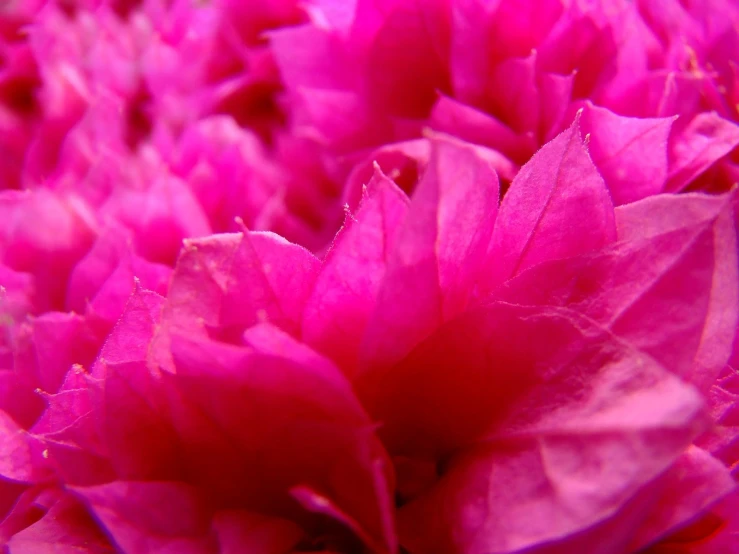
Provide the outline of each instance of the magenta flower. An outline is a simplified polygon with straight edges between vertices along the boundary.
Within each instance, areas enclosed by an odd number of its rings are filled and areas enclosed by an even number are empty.
[[[461,154],[436,152],[408,210],[398,195],[378,192],[393,188],[385,178],[376,177],[377,192],[368,198],[334,245],[305,314],[306,340],[338,361],[357,379],[355,387],[372,416],[383,423],[378,433],[394,458],[403,504],[398,513],[400,543],[413,552],[515,552],[547,543],[563,551],[635,552],[692,518],[735,486],[726,468],[706,451],[672,442],[671,436],[687,442],[701,434],[700,398],[677,379],[684,376],[707,393],[730,357],[736,326],[735,197],[660,196],[614,210],[603,182],[585,152],[576,125],[541,150],[514,180],[495,222],[471,216],[474,196],[491,197],[479,191],[482,176],[474,170],[458,171]],[[667,481],[672,475],[696,477],[701,484],[691,496],[692,485]],[[375,278],[356,281],[349,259]],[[667,313],[674,314],[676,326],[649,323]],[[661,501],[655,491],[681,491],[685,496]],[[379,250],[369,259],[367,244],[373,237]],[[492,235],[489,244],[482,240],[482,252],[473,239]],[[444,203],[443,176],[447,176],[449,201]],[[443,233],[444,223],[454,221],[453,234]],[[703,334],[706,327],[715,325],[723,332]],[[475,273],[471,262],[488,259]],[[464,210],[465,218],[454,217],[454,206]],[[650,405],[666,412],[644,412]],[[727,293],[723,304],[712,300]]]
[[[0,6],[0,551],[4,554],[60,552],[202,554],[323,552],[397,554],[734,553],[739,535],[739,411],[739,201],[737,189],[739,14],[733,1],[589,1],[373,0],[333,1],[49,0]]]
[[[274,32],[272,44],[293,104],[295,132],[316,138],[334,164],[340,164],[340,182],[347,174],[355,157],[375,158],[372,150],[385,144],[419,137],[422,127],[430,127],[494,149],[503,156],[496,168],[506,178],[570,123],[575,112],[583,106],[592,115],[583,119],[583,131],[599,138],[592,146],[593,161],[602,172],[617,205],[661,192],[687,189],[727,191],[737,178],[732,153],[739,142],[735,108],[735,68],[728,60],[737,58],[736,25],[738,14],[734,3],[722,1],[684,6],[679,2],[496,2],[440,0],[420,5],[402,0],[379,3],[359,1],[347,3],[312,2],[310,24]],[[636,169],[634,158],[649,151],[649,174]],[[389,173],[400,168],[387,162],[382,168]]]
[[[730,414],[734,392],[731,364],[738,312],[735,193],[659,195],[614,209],[604,182],[588,154],[577,121],[524,165],[498,208],[498,182],[487,151],[441,135],[432,135],[426,164],[410,198],[378,169],[323,260],[271,233],[247,231],[186,241],[165,297],[138,286],[95,361],[76,362],[64,376],[57,364],[38,364],[46,409],[25,431],[16,417],[4,415],[2,474],[17,499],[1,528],[9,549],[40,549],[50,535],[69,547],[87,544],[90,551],[291,552],[310,550],[396,552],[399,544],[409,552],[633,552],[663,549],[686,539],[719,547],[731,540],[736,432]]]

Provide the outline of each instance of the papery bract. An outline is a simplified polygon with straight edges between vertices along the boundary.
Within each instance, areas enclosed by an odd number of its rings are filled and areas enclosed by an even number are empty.
[[[488,253],[491,270],[485,278],[490,287],[510,278],[530,267],[551,259],[562,258],[595,250],[613,240],[615,233],[612,202],[603,181],[588,155],[576,120],[570,128],[540,150],[518,174],[502,204]],[[593,215],[592,219],[586,220],[573,217],[582,211]]]

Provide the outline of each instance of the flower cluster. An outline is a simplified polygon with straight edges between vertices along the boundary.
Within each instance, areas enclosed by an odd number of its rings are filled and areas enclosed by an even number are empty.
[[[325,552],[395,554],[718,554],[739,549],[739,8],[733,0],[71,0],[11,0],[0,6],[0,553],[9,554],[67,553],[196,554]]]

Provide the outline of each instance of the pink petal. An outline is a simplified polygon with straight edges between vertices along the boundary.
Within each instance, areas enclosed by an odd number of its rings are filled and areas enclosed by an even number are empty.
[[[291,89],[306,87],[325,89],[329,88],[345,89],[350,86],[357,70],[355,66],[352,71],[343,71],[351,66],[348,61],[339,37],[316,25],[302,25],[277,30],[270,33],[271,48],[274,54],[284,82]]]
[[[536,310],[494,305],[489,307],[472,310],[448,322],[415,348],[403,361],[393,367],[367,373],[357,381],[356,387],[373,418],[382,423],[380,434],[391,454],[422,460],[436,460],[453,451],[471,443],[486,432],[492,424],[511,411],[513,404],[539,382],[538,367],[552,367],[553,374],[567,371],[569,348],[581,348],[585,340],[572,324],[554,317],[536,317]]]
[[[134,254],[126,254],[97,293],[89,306],[89,315],[103,320],[107,328],[115,324],[125,308],[128,299],[137,286],[161,295],[166,295],[172,271],[169,266],[150,262]]]
[[[0,453],[0,477],[17,482],[31,482],[35,474],[32,459],[30,439],[27,433],[16,424],[4,411],[0,411],[0,434],[3,447]]]
[[[669,163],[670,171],[666,188],[670,191],[680,191],[690,184],[690,182],[716,162],[734,149],[739,143],[739,126],[732,122],[719,117],[715,112],[698,114],[683,125],[678,125],[670,137],[669,150]]]
[[[709,296],[700,343],[694,358],[691,381],[704,390],[711,385],[731,356],[734,330],[739,323],[739,261],[737,251],[737,232],[735,218],[731,217],[732,206],[736,206],[736,193],[730,193],[721,197],[696,195],[664,196],[654,197],[643,202],[616,209],[617,226],[620,238],[640,237],[673,231],[693,223],[698,227],[703,226],[708,228],[705,232],[712,236],[713,250],[712,274],[704,282],[706,289],[694,282],[694,290],[709,290]],[[696,244],[702,240],[696,237]],[[691,248],[699,248],[697,244]]]
[[[199,320],[216,327],[220,319],[220,307],[229,283],[229,268],[241,242],[241,236],[237,234],[217,234],[204,238],[186,241],[173,274],[166,303],[164,318],[172,320],[172,324],[179,327],[192,325]]]
[[[163,299],[156,294],[138,289],[132,296],[116,327],[108,338],[93,368],[92,375],[86,375],[78,365],[71,368],[58,394],[48,396],[49,407],[33,429],[45,444],[48,457],[65,480],[76,484],[94,482],[108,478],[112,469],[124,476],[152,476],[173,470],[172,433],[163,418],[161,407],[165,400],[157,395],[156,381],[147,364],[149,345],[158,326]]]
[[[34,299],[34,277],[28,273],[15,271],[4,265],[0,264],[0,277],[2,284],[2,289],[0,289],[0,305],[3,314],[9,317],[14,321],[20,320],[28,314],[36,313],[36,309]]]
[[[700,100],[702,79],[687,72],[662,70],[652,72],[624,92],[621,97],[610,102],[609,107],[615,112],[626,116],[637,117],[668,117],[677,115],[694,113],[698,108]]]
[[[607,518],[596,525],[538,547],[525,550],[542,554],[566,554],[572,552],[596,552],[618,554],[637,551],[646,554],[686,552],[682,548],[671,550],[681,543],[693,552],[697,542],[703,543],[703,539],[716,531],[716,527],[723,523],[712,504],[734,487],[723,466],[690,446],[667,471],[645,486],[629,499],[613,517]],[[652,546],[642,549],[636,544],[646,536],[653,538],[675,530],[673,526],[678,526],[678,530]],[[718,501],[723,504],[727,497]]]
[[[538,130],[538,135],[542,142],[548,142],[554,139],[566,123],[569,110],[572,100],[575,77],[574,73],[563,75],[547,72],[540,72],[537,76],[537,84],[539,92],[540,116]]]
[[[699,440],[697,444],[722,461],[736,475],[739,463],[739,375],[734,368],[736,364],[732,359],[708,392],[712,418],[716,423],[713,429]]]
[[[616,205],[635,201],[662,192],[666,182],[668,169],[667,158],[667,143],[674,118],[628,118],[617,115],[604,108],[597,107],[588,103],[581,120],[584,132],[590,136],[589,148],[593,162],[603,177]]]
[[[63,497],[53,505],[41,519],[13,536],[8,542],[8,549],[15,554],[52,554],[82,552],[93,554],[111,554],[115,551],[96,523],[79,503],[68,497]]]
[[[232,118],[224,116],[212,116],[187,127],[177,144],[176,152],[172,154],[172,163],[176,172],[186,181],[206,213],[215,232],[238,231],[234,218],[241,217],[250,228],[255,226],[266,206],[279,192],[276,186],[278,181],[277,170],[269,161],[257,136],[238,126]]]
[[[615,238],[613,207],[609,194],[602,179],[592,162],[581,138],[577,119],[571,127],[541,149],[521,170],[513,182],[502,203],[488,254],[490,270],[483,286],[488,290],[528,268],[549,260],[590,252],[607,244]]]
[[[318,270],[319,261],[306,250],[285,240],[275,234],[245,231],[241,234],[215,235],[202,239],[187,241],[172,279],[165,318],[179,326],[196,324],[199,317],[205,325],[226,331],[232,328],[242,329],[260,321],[269,321],[295,333]]]
[[[482,102],[487,84],[487,73],[490,62],[486,54],[490,51],[490,34],[488,30],[489,21],[492,17],[492,12],[495,7],[479,0],[466,0],[455,2],[452,9],[452,29],[450,49],[450,70],[453,88],[454,96],[466,104],[478,105]]]
[[[479,0],[464,0],[453,3],[453,27],[450,62],[455,94],[463,102],[478,106],[491,85],[489,70],[503,59],[527,57],[537,47],[550,31],[563,12],[562,3],[557,1],[532,2],[528,0],[514,5],[507,2],[487,2]]]
[[[718,552],[729,554],[736,554],[739,550],[736,540],[739,535],[739,523],[735,518],[736,510],[739,505],[739,490],[720,500],[700,517],[676,532],[644,550],[644,554],[667,554],[688,552],[698,554],[712,554]]]
[[[56,473],[68,483],[85,484],[108,481],[114,477],[114,473],[106,456],[105,447],[99,433],[99,414],[94,411],[95,401],[102,396],[99,383],[94,380],[78,366],[74,366],[68,373],[63,384],[58,393],[45,395],[48,407],[31,430],[43,445],[49,460]]]
[[[17,372],[13,369],[2,369],[0,373],[0,408],[24,429],[30,428],[42,412],[45,406],[42,397],[34,392],[36,385],[35,375],[28,375],[23,372]]]
[[[429,492],[400,509],[399,520],[401,543],[409,549],[427,552],[517,552],[532,546],[576,534],[619,513],[629,500],[673,463],[707,423],[699,395],[646,357],[614,343],[607,333],[600,334],[578,317],[561,311],[543,312],[536,318],[521,318],[522,308],[500,306],[510,313],[523,334],[507,332],[496,347],[509,355],[479,356],[479,360],[497,361],[510,372],[509,381],[520,386],[518,391],[504,380],[500,384],[488,382],[488,391],[496,391],[507,406],[486,405],[503,412],[489,431],[487,440],[445,461],[446,472]],[[581,336],[579,341],[562,343],[549,362],[531,352],[531,336],[549,338],[529,326],[545,323]],[[512,366],[513,359],[525,364],[526,356],[540,362],[532,367],[546,368],[545,374],[522,373],[526,365]],[[452,360],[469,347],[460,342],[457,352],[444,352]],[[458,396],[459,407],[472,414],[472,408],[465,408],[468,398]],[[478,410],[483,410],[484,393],[479,392]],[[496,340],[479,341],[489,349]],[[550,335],[555,346],[560,337]],[[445,387],[455,381],[444,378]]]
[[[554,25],[563,14],[563,7],[561,2],[548,0],[542,2],[533,0],[525,0],[516,5],[505,2],[499,2],[495,13],[493,27],[488,32],[495,37],[495,41],[504,44],[505,48],[502,52],[508,57],[523,57],[528,55],[551,31]]]
[[[342,369],[349,371],[356,367],[358,348],[374,306],[380,285],[387,269],[388,260],[396,242],[399,229],[408,209],[408,199],[398,187],[380,172],[376,170],[357,212],[352,215],[347,215],[344,226],[340,231],[324,261],[312,294],[306,305],[302,326],[304,340],[309,344],[337,362]]]
[[[536,149],[536,142],[535,137],[529,134],[517,134],[505,124],[486,113],[461,103],[452,98],[442,95],[436,103],[430,115],[430,124],[433,129],[458,137],[468,142],[485,146],[498,151],[518,163],[528,160]],[[508,180],[512,180],[518,168],[515,166],[501,163],[495,167],[501,178]]]
[[[74,265],[87,251],[92,244],[93,232],[78,205],[45,189],[31,191],[6,191],[0,198],[0,218],[4,223],[0,232],[0,255],[4,263],[16,271],[28,272],[35,276],[39,307],[46,309],[63,309],[67,279]],[[37,221],[46,221],[47,225],[38,225]]]
[[[39,387],[46,392],[57,392],[72,364],[81,364],[89,367],[97,355],[102,341],[81,316],[71,313],[48,312],[32,321],[32,351],[34,367],[25,366],[26,371],[37,371]],[[22,348],[18,347],[17,355],[21,354]]]
[[[395,363],[418,342],[430,334],[436,326],[460,313],[466,306],[475,281],[478,277],[496,217],[499,192],[498,178],[480,150],[453,140],[439,137],[433,140],[429,165],[418,186],[389,259],[387,271],[378,293],[377,302],[360,349],[361,364],[365,367]]]
[[[271,233],[252,232],[243,234],[241,246],[234,259],[232,271],[240,275],[248,284],[241,285],[242,290],[230,289],[224,300],[223,323],[244,325],[245,315],[256,312],[257,321],[267,320],[291,330],[296,327],[303,313],[305,304],[313,288],[319,267],[319,261],[310,252]],[[243,292],[244,287],[250,289],[248,295]],[[265,319],[260,310],[264,310],[267,314]]]
[[[103,231],[89,252],[75,267],[70,276],[67,298],[67,308],[83,314],[90,307],[95,314],[107,320],[112,326],[120,316],[134,288],[134,278],[138,278],[142,287],[162,294],[166,293],[171,271],[170,267],[149,262],[132,252],[132,238],[127,230],[117,226],[113,226]]]
[[[343,202],[353,211],[357,209],[365,193],[365,186],[370,186],[369,184],[376,172],[378,166],[384,175],[391,176],[391,180],[395,182],[403,191],[410,195],[417,185],[419,175],[428,163],[431,146],[427,139],[417,139],[396,143],[388,144],[373,151],[359,163],[355,164],[344,185]]]
[[[599,322],[634,347],[652,355],[667,368],[704,389],[709,388],[730,355],[733,323],[736,319],[736,239],[733,220],[734,197],[730,194],[722,197],[661,196],[653,197],[617,209],[617,221],[623,241],[598,253],[547,263],[523,273],[500,292],[500,297],[512,302],[533,305],[568,306]]]
[[[637,82],[646,78],[655,64],[654,60],[660,58],[664,51],[663,46],[631,2],[617,2],[615,10],[607,14],[611,39],[616,46],[613,58],[606,61],[601,77],[590,97],[599,105],[610,106],[612,101],[620,96]]]
[[[159,325],[164,299],[154,293],[137,289],[131,297],[124,313],[108,339],[92,372],[103,380],[103,399],[94,414],[101,428],[101,435],[106,444],[111,463],[117,474],[123,478],[153,478],[177,473],[177,456],[173,430],[168,421],[156,374],[148,366],[149,345]]]
[[[157,177],[146,192],[120,189],[109,198],[102,210],[103,215],[109,215],[128,226],[134,232],[136,251],[150,261],[172,265],[179,252],[184,238],[204,236],[211,233],[210,225],[200,205],[185,183],[172,175]]]
[[[367,76],[371,93],[370,102],[386,113],[407,118],[422,118],[427,116],[435,100],[437,91],[449,90],[446,53],[449,33],[446,1],[432,0],[421,4],[395,3],[400,7],[388,13],[383,13],[382,25],[375,36],[368,55]]]
[[[38,507],[46,507],[46,503],[38,502],[39,497],[43,495],[43,487],[33,487],[4,480],[0,480],[0,502],[2,507],[0,511],[0,544],[3,544],[15,534],[36,522],[39,518]]]
[[[114,330],[108,338],[96,363],[104,365],[134,363],[145,360],[148,352],[148,345],[154,333],[161,318],[161,314],[164,298],[153,292],[137,287],[129,299],[126,309]],[[93,373],[94,377],[102,377],[104,374],[99,367],[93,367]]]
[[[489,93],[492,113],[498,114],[506,124],[519,134],[529,132],[535,134],[538,129],[540,119],[539,92],[536,82],[536,52],[525,58],[510,58],[497,65],[492,72],[491,78],[492,82],[506,82],[506,87],[498,87]]]
[[[342,374],[329,362],[276,328],[265,324],[247,332],[247,341],[254,349],[177,335],[173,335],[172,350],[177,372],[169,381],[175,388],[171,408],[175,424],[182,439],[188,469],[218,497],[278,513],[288,514],[292,503],[287,491],[298,485],[310,486],[325,495],[358,523],[374,543],[387,545],[394,541],[388,496],[388,463],[367,417]],[[254,480],[252,475],[264,475],[263,479]]]
[[[647,501],[656,502],[647,516],[642,522],[641,527],[631,543],[631,548],[635,551],[704,515],[714,503],[733,491],[737,487],[727,469],[722,463],[700,448],[691,446],[663,476],[656,483],[658,491],[649,491]]]
[[[305,134],[341,151],[350,151],[377,144],[388,134],[390,123],[387,118],[377,114],[372,114],[364,103],[364,99],[355,92],[338,89],[299,88],[296,92],[295,104],[299,107],[298,114],[304,113],[304,119],[298,120],[301,134]]]
[[[126,552],[155,552],[163,554],[209,554],[215,550],[215,540],[209,535],[210,515],[207,505],[194,488],[182,483],[166,482],[134,482],[119,481],[93,487],[81,487],[73,489],[89,506],[91,511],[109,535],[117,549]]]

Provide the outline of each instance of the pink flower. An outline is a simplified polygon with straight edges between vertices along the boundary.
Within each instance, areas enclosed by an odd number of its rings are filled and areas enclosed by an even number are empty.
[[[293,132],[312,137],[322,145],[332,165],[339,164],[338,180],[342,183],[356,158],[366,156],[370,163],[376,155],[373,150],[388,143],[416,138],[425,126],[495,149],[502,155],[496,169],[506,176],[528,160],[538,148],[563,130],[582,106],[592,115],[583,118],[583,131],[599,138],[592,148],[594,164],[601,170],[617,205],[665,191],[696,190],[728,190],[737,178],[732,153],[739,142],[735,101],[735,69],[726,59],[735,59],[737,10],[733,3],[718,0],[707,5],[673,2],[491,2],[472,0],[440,0],[420,5],[402,0],[377,3],[360,0],[347,3],[324,1],[310,3],[311,23],[273,32],[272,45],[291,99]],[[634,158],[648,151],[650,172],[646,175],[634,166]],[[391,164],[382,166],[388,174],[398,168]]]
[[[169,122],[138,121],[136,114],[142,83],[140,53],[150,31],[141,13],[131,12],[125,21],[104,6],[67,6],[49,2],[35,17],[29,45],[21,42],[25,52],[33,52],[40,62],[41,83],[38,98],[43,111],[35,121],[19,128],[30,138],[21,144],[18,164],[25,191],[0,193],[0,211],[4,224],[0,232],[0,271],[3,277],[3,327],[0,406],[22,429],[31,427],[46,404],[38,393],[56,394],[67,371],[75,364],[90,366],[124,309],[135,282],[148,289],[165,294],[171,270],[184,238],[210,234],[214,224],[230,228],[238,215],[254,227],[297,228],[293,235],[301,236],[302,230],[282,202],[283,195],[274,189],[280,181],[257,140],[231,125],[205,121],[184,134],[182,140],[165,132]],[[220,184],[217,173],[231,171],[234,191]],[[225,146],[201,149],[209,140],[217,138],[220,131]],[[255,178],[243,183],[242,179],[251,172]]]
[[[443,202],[443,168],[456,178],[447,190],[464,199],[464,214],[478,204],[462,193],[479,194],[480,175],[469,169],[460,176],[457,153],[443,156],[440,145],[408,209],[389,181],[378,175],[371,193],[336,240],[306,311],[306,340],[339,362],[356,378],[356,389],[372,416],[383,423],[378,433],[394,458],[403,504],[398,513],[400,544],[419,552],[515,552],[547,542],[554,551],[635,551],[694,517],[735,486],[726,468],[707,451],[687,444],[701,435],[700,396],[676,378],[682,376],[707,392],[729,359],[736,327],[736,245],[733,195],[719,198],[659,196],[614,210],[602,181],[585,152],[576,124],[539,152],[514,180],[495,222],[485,264],[475,275],[457,273],[482,256],[476,247],[458,242],[447,252],[443,222],[453,220],[460,240],[492,233],[485,219],[453,219],[453,201]],[[680,496],[662,500],[654,491],[663,488]],[[676,325],[649,322],[672,313]],[[715,324],[722,332],[704,335],[702,330]],[[686,474],[702,484],[693,493]],[[370,244],[379,248],[369,258]],[[687,442],[672,444],[671,436]]]
[[[523,166],[500,205],[489,151],[442,135],[429,136],[430,149],[411,198],[378,169],[323,260],[271,233],[249,231],[187,240],[165,297],[138,286],[94,362],[72,366],[56,389],[42,393],[48,406],[27,431],[0,411],[6,456],[0,458],[0,475],[26,488],[0,528],[10,548],[39,548],[46,533],[58,534],[67,545],[92,544],[127,551],[223,552],[250,548],[274,553],[309,550],[396,552],[398,544],[410,552],[636,552],[650,547],[654,553],[686,537],[685,525],[700,520],[692,540],[732,540],[715,528],[731,529],[735,428],[728,416],[733,394],[731,364],[739,304],[736,195],[662,194],[615,208],[604,182],[590,158],[577,121]],[[39,376],[60,379],[54,364],[39,364]]]
[[[98,553],[352,552],[454,554],[729,552],[739,532],[738,504],[739,202],[737,195],[737,8],[728,0],[484,2],[477,0],[269,1],[53,0],[0,7],[0,155],[0,195],[0,549],[11,554],[65,550]]]

